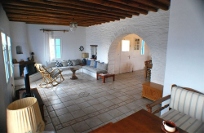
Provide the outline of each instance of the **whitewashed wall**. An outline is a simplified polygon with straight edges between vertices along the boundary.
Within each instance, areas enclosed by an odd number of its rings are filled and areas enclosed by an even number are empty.
[[[144,15],[136,16],[132,18],[129,18],[114,22],[88,27],[86,31],[86,47],[88,51],[90,47],[90,45],[98,45],[98,57],[97,59],[104,62],[110,62],[108,70],[111,71],[114,67],[114,63],[110,57],[115,57],[110,54],[115,54],[115,50],[117,49],[118,40],[119,41],[125,36],[129,34],[136,34],[143,38],[148,45],[150,50],[152,54],[153,65],[151,81],[154,82],[162,84],[164,83],[164,77],[166,57],[167,39],[168,35],[169,19],[169,11],[166,11],[160,10],[157,12],[149,12],[148,15]],[[110,51],[109,53],[109,49],[111,49]],[[112,47],[114,48],[109,48]]]
[[[30,46],[28,44],[28,36],[27,27],[26,23],[22,22],[10,22],[10,26],[12,30],[11,30],[12,46],[12,52],[13,58],[14,56],[17,61],[24,60],[25,62],[30,55]],[[16,46],[21,46],[23,54],[17,54],[16,51]]]
[[[150,58],[150,52],[147,44],[145,44],[145,51],[144,55],[141,55],[141,43],[143,39],[137,35],[135,34],[130,34],[122,38],[122,40],[117,41],[117,39],[116,38],[116,42],[118,42],[115,49],[115,47],[114,45],[111,45],[114,46],[114,47],[110,47],[109,52],[109,72],[112,73],[118,74],[121,73],[121,69],[125,66],[121,66],[121,62],[122,64],[123,60],[121,60],[123,52],[121,50],[121,42],[123,39],[126,40],[130,40],[130,51],[128,52],[129,58],[128,64],[126,64],[129,68],[129,72],[135,71],[138,70],[144,69],[144,61],[149,60]],[[135,50],[134,47],[135,45],[139,45],[139,50]],[[136,43],[135,39],[140,39],[140,40],[139,44]],[[116,43],[112,43],[114,44]],[[127,58],[128,60],[128,57]],[[112,64],[114,65],[111,65]],[[112,68],[113,67],[115,68]]]
[[[188,0],[178,0],[180,1],[173,0],[171,1],[170,20],[170,24],[168,41],[167,54],[167,58],[165,74],[164,90],[163,94],[164,96],[170,94],[170,89],[172,84],[176,84],[180,86],[190,87],[199,91],[204,92],[204,83],[203,85],[204,77],[204,33],[204,0],[194,0],[196,1]]]
[[[23,47],[23,54],[17,55],[14,48],[13,53],[13,58],[16,58],[18,61],[22,59],[26,61],[29,56],[30,58],[30,52],[34,52],[35,53],[34,58],[35,58],[35,62],[46,64],[45,51],[45,32],[39,30],[42,29],[63,30],[68,30],[70,26],[66,26],[46,25],[26,24],[22,22],[12,22],[11,25],[12,29],[11,32],[13,36],[13,42],[14,46],[18,45],[22,45]],[[86,35],[85,28],[83,27],[79,27],[73,32],[64,32],[54,31],[52,36],[56,36],[61,38],[62,48],[62,60],[75,59],[81,59],[81,53],[82,53],[79,49],[80,45],[85,47],[86,39]]]
[[[11,77],[8,82],[9,83],[6,83],[5,70],[4,65],[3,61],[4,62],[3,58],[1,37],[0,38],[0,71],[1,78],[0,83],[0,132],[6,133],[6,109],[8,105],[12,100],[12,95],[14,90],[13,89],[11,84],[12,84],[13,79]],[[10,36],[10,32],[9,21],[4,10],[3,9],[1,3],[0,5],[0,32],[4,32],[6,35]]]

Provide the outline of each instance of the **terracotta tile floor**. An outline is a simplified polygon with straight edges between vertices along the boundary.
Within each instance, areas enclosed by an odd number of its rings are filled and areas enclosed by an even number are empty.
[[[144,72],[145,71],[141,70],[130,73],[116,75],[114,83],[111,78],[107,78],[106,83],[102,83],[102,80],[97,80],[90,76],[81,72],[76,73],[79,79],[75,80],[70,80],[71,73],[62,72],[65,79],[62,83],[55,87],[47,88],[41,88],[38,86],[41,80],[36,81],[31,83],[31,87],[37,87],[40,94],[43,100],[45,105],[44,110],[46,121],[46,125],[45,132],[54,131],[58,133],[74,133],[89,132],[101,126],[110,122],[115,122],[128,116],[137,111],[141,109],[146,109],[146,104],[153,102],[149,100],[141,97],[142,83],[145,82]]]

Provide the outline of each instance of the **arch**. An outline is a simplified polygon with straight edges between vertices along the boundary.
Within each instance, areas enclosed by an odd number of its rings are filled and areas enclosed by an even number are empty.
[[[128,25],[130,26],[125,26],[122,28],[113,32],[116,32],[112,35],[111,42],[108,52],[108,64],[109,62],[108,68],[108,72],[110,73],[114,73],[114,67],[115,63],[113,54],[114,55],[115,54],[117,45],[121,39],[129,34],[135,34],[143,38],[148,45],[150,52],[151,50],[151,54],[153,65],[151,79],[152,82],[163,84],[164,80],[165,65],[166,59],[166,54],[167,36],[167,32],[166,34],[162,34],[162,32],[158,38],[158,33],[155,35],[152,31],[152,33],[147,32],[150,30],[143,28],[142,30],[136,27],[133,26],[135,25]]]

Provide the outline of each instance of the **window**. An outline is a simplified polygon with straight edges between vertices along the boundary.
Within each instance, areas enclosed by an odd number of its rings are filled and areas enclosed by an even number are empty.
[[[129,51],[130,47],[130,41],[128,40],[122,40],[122,50],[123,52],[128,51]]]
[[[9,36],[7,36],[8,50],[9,57],[10,71],[11,78],[13,74],[13,69],[12,56],[11,51],[12,53],[11,48],[11,41]]]
[[[61,57],[61,39],[59,38],[53,38],[49,40],[51,41],[49,43],[50,53],[50,60],[60,59]]]
[[[146,41],[142,40],[141,45],[141,55],[144,55],[145,51],[145,42]]]
[[[8,61],[7,52],[7,48],[6,35],[5,34],[1,32],[2,44],[3,56],[5,68],[6,80],[7,83],[9,79]]]

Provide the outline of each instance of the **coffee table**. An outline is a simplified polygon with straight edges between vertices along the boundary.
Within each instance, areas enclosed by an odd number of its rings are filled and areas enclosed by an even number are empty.
[[[72,71],[72,77],[69,79],[73,80],[78,79],[78,78],[75,73],[76,73],[77,69],[78,70],[80,69],[78,67],[74,67],[69,69]]]
[[[139,111],[119,121],[115,123],[109,123],[91,132],[92,133],[164,133],[164,132],[161,128],[163,119],[160,118],[150,113],[143,109]],[[180,133],[186,133],[185,131],[177,127],[177,131]]]
[[[103,81],[103,83],[105,83],[105,79],[111,77],[113,77],[113,81],[115,81],[115,74],[110,74],[106,73],[106,74],[101,73],[97,73],[97,79],[98,81],[99,77],[101,77]]]

